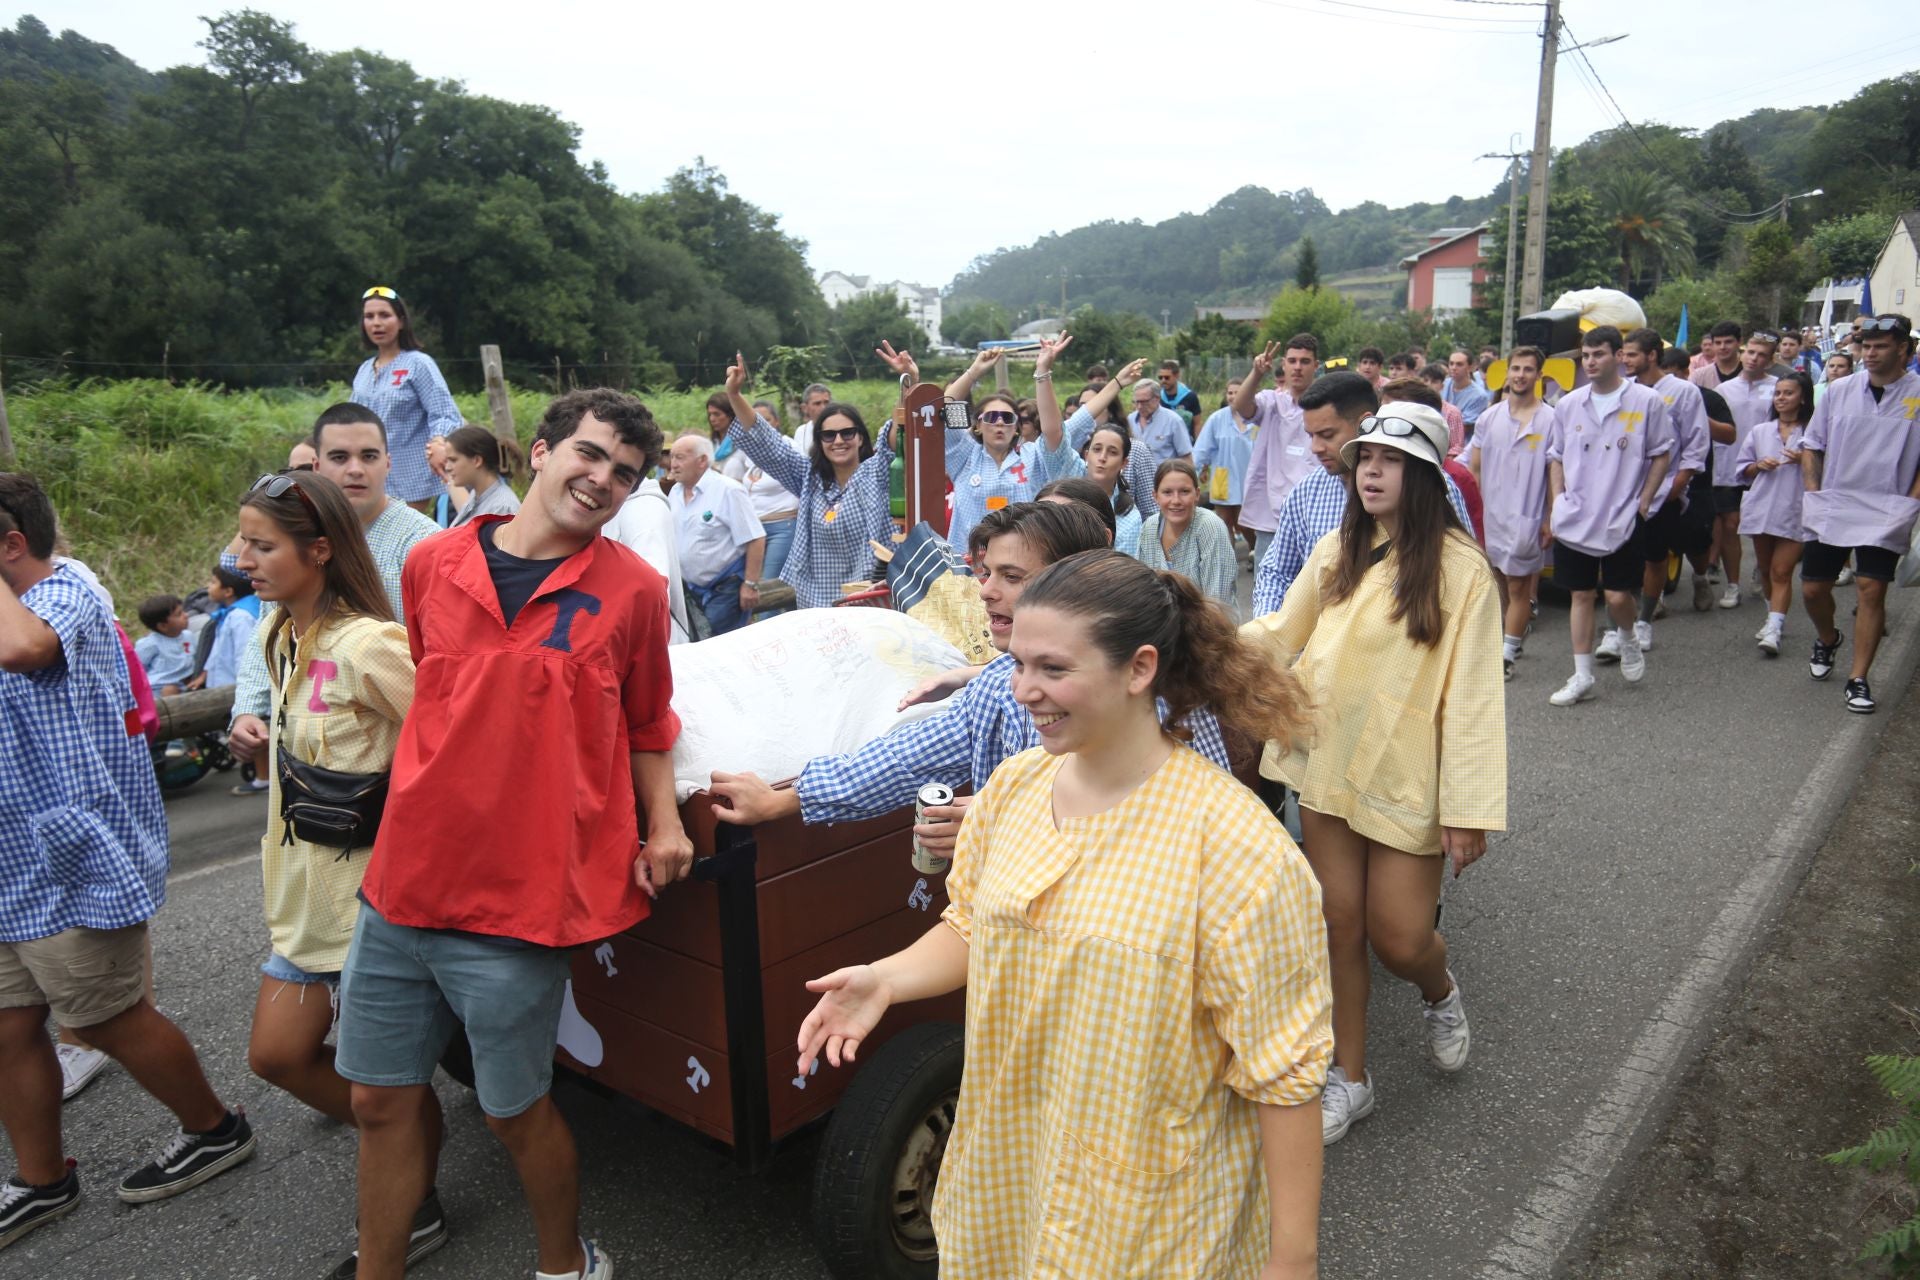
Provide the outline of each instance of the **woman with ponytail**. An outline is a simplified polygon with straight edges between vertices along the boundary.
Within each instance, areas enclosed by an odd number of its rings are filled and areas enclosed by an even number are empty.
[[[1362,421],[1359,435],[1341,447],[1348,493],[1342,525],[1319,541],[1278,612],[1248,623],[1243,634],[1268,638],[1277,668],[1298,673],[1316,706],[1318,730],[1312,743],[1269,744],[1260,772],[1298,791],[1304,848],[1322,888],[1332,968],[1335,1050],[1323,1103],[1323,1141],[1336,1142],[1375,1105],[1366,1059],[1369,945],[1387,970],[1420,987],[1429,1057],[1442,1072],[1462,1069],[1471,1046],[1466,1015],[1435,920],[1443,873],[1449,863],[1456,876],[1485,852],[1487,831],[1505,829],[1506,753],[1499,597],[1488,562],[1451,507],[1441,467],[1449,444],[1446,419],[1424,404],[1394,403]]]
[[[1319,892],[1309,868],[1276,819],[1244,788],[1164,727],[1203,705],[1246,734],[1290,743],[1304,728],[1308,707],[1294,678],[1273,672],[1258,642],[1243,641],[1222,609],[1180,574],[1154,571],[1115,551],[1087,551],[1056,562],[1030,580],[1013,611],[1014,688],[1042,743],[1003,762],[971,806],[958,834],[943,920],[911,947],[874,964],[842,969],[807,984],[822,997],[799,1031],[800,1073],[822,1052],[835,1067],[849,1062],[890,1005],[968,987],[966,1073],[933,1207],[943,1280],[1036,1273],[1093,1278],[1295,1280],[1315,1276],[1321,1167],[1317,1102],[1331,1052],[1330,994]]]

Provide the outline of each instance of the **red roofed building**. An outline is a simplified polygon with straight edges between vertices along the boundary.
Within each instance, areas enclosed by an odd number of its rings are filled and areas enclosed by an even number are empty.
[[[1400,266],[1409,272],[1407,307],[1413,311],[1430,311],[1438,319],[1468,310],[1474,305],[1474,286],[1486,282],[1485,256],[1492,239],[1484,223],[1477,226],[1442,228],[1429,233],[1427,246],[1401,260]]]

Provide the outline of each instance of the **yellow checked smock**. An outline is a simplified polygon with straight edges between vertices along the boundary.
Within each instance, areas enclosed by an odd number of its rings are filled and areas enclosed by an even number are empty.
[[[1255,1104],[1307,1105],[1319,1097],[1331,1056],[1330,991],[1320,889],[1302,855],[1252,793],[1191,749],[1182,747],[1124,802],[1101,814],[1053,824],[1051,787],[1061,761],[1036,747],[1004,761],[966,814],[947,881],[945,922],[969,942],[965,1077],[933,1209],[943,1280],[1009,1280],[1014,1277],[1181,1280],[1254,1278],[1269,1255],[1269,1208]]]
[[[1314,703],[1315,735],[1283,756],[1269,742],[1262,757],[1261,774],[1297,789],[1302,807],[1346,820],[1355,832],[1394,849],[1422,855],[1441,852],[1441,826],[1504,831],[1506,822],[1507,766],[1500,616],[1497,589],[1483,554],[1463,535],[1449,534],[1441,561],[1442,634],[1431,648],[1410,640],[1404,622],[1390,619],[1396,558],[1392,552],[1367,571],[1354,595],[1335,605],[1322,605],[1323,585],[1339,555],[1340,533],[1337,529],[1320,539],[1278,611],[1244,624],[1243,635],[1266,638],[1301,679]]]
[[[298,640],[290,669],[281,663],[291,632],[283,628],[267,661],[272,688],[269,826],[261,844],[265,907],[274,952],[309,973],[338,973],[343,967],[358,912],[357,895],[372,846],[341,856],[342,850],[285,838],[277,760],[283,726],[287,748],[298,760],[347,773],[377,773],[390,768],[403,719],[413,699],[415,671],[405,633],[400,624],[336,612],[315,624]],[[262,644],[269,627],[257,629]]]

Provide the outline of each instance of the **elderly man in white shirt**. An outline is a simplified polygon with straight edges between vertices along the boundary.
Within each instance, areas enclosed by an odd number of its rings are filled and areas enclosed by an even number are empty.
[[[710,438],[690,432],[673,441],[668,462],[677,487],[668,499],[676,518],[681,571],[690,597],[706,616],[713,634],[719,635],[744,626],[759,603],[757,584],[762,574],[767,536],[743,485],[713,469],[714,446]]]

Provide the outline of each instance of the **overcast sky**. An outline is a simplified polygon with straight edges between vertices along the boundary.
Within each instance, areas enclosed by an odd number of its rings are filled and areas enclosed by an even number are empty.
[[[1504,171],[1480,154],[1531,146],[1542,7],[1480,0],[1064,0],[968,6],[806,0],[628,4],[563,0],[513,6],[430,0],[370,5],[338,0],[255,0],[321,51],[364,46],[485,95],[547,105],[582,129],[582,159],[603,161],[621,189],[644,193],[702,154],[740,195],[780,215],[785,229],[808,242],[812,267],[944,285],[976,255],[1102,219],[1154,221],[1205,208],[1240,185],[1313,189],[1335,210],[1372,198],[1391,205],[1485,193]],[[1920,28],[1889,21],[1901,6],[1826,10],[1787,0],[1639,5],[1566,0],[1562,15],[1576,40],[1629,35],[1587,56],[1628,117],[1701,129],[1759,107],[1838,102],[1870,82],[1920,65]],[[8,27],[23,12],[113,46],[150,70],[201,61],[199,15],[219,12],[219,0],[43,0],[0,8]],[[1553,140],[1566,146],[1614,122],[1577,56],[1561,58]]]

